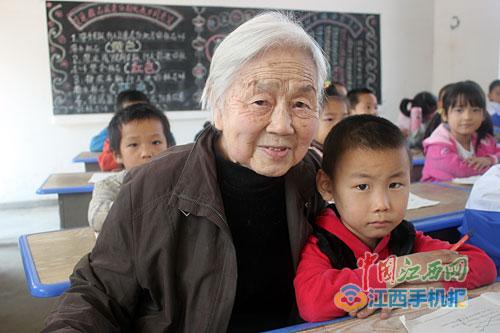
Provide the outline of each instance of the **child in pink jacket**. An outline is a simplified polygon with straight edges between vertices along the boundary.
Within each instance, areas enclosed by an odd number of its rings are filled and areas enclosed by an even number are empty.
[[[436,116],[435,123],[439,124],[428,138],[423,141],[423,145],[425,157],[425,162],[422,174],[422,181],[443,181],[483,174],[493,165],[498,163],[500,158],[500,150],[497,146],[493,134],[493,130],[490,116],[486,111],[485,99],[484,94],[479,85],[472,81],[464,81],[453,84],[444,97],[444,108],[441,114]]]

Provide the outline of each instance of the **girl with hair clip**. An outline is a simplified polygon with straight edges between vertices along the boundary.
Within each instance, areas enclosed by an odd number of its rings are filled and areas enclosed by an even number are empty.
[[[429,122],[437,109],[437,101],[435,96],[429,92],[424,91],[419,93],[412,99],[404,98],[400,104],[400,116],[398,120],[398,126],[406,137],[407,137],[410,148],[415,148],[422,149],[422,139],[423,141],[425,131]],[[414,127],[411,122],[419,120],[414,129]]]
[[[453,84],[445,93],[443,109],[440,114],[440,119],[434,118],[432,126],[433,132],[423,143],[425,158],[422,181],[443,181],[483,174],[493,165],[499,162],[500,150],[496,145],[493,133],[491,118],[486,111],[485,95],[479,85],[472,81],[464,81]]]

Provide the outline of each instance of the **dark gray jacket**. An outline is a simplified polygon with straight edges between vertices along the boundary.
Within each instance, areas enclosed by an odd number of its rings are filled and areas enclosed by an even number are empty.
[[[218,183],[213,148],[218,133],[212,128],[207,128],[196,143],[172,148],[159,158],[144,166],[130,172],[105,222],[94,249],[77,264],[71,278],[71,287],[61,298],[57,309],[47,318],[45,332],[60,330],[69,331],[74,328],[80,331],[97,332],[131,331],[138,332],[224,332],[228,325],[236,292],[237,274],[236,254],[225,215]],[[315,175],[319,165],[316,155],[309,151],[305,158],[285,175],[286,207],[291,251],[295,269],[298,262],[301,249],[311,231],[310,224],[324,204],[315,187]]]

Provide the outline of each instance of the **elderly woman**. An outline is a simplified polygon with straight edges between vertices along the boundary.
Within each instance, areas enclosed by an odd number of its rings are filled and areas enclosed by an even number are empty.
[[[45,331],[72,327],[84,331],[172,331],[195,332],[256,331],[288,325],[293,317],[295,302],[292,282],[300,251],[310,231],[309,223],[324,205],[315,189],[315,175],[319,165],[317,157],[308,149],[317,128],[323,81],[326,76],[326,63],[321,51],[311,37],[299,26],[280,14],[269,13],[253,18],[228,35],[215,52],[202,100],[204,108],[212,110],[216,127],[208,126],[194,144],[174,147],[163,156],[131,172],[112,208],[94,249],[78,263],[71,277],[71,287],[62,297],[57,308],[47,319]]]

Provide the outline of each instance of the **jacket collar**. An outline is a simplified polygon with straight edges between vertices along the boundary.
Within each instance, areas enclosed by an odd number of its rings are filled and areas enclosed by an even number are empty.
[[[451,133],[446,123],[442,123],[432,132],[431,136],[424,140],[423,144],[426,146],[432,144],[440,143],[452,145],[455,145],[455,140],[451,134]],[[477,139],[477,135],[475,132],[472,136],[471,141],[474,146]]]
[[[356,258],[363,256],[365,252],[380,253],[383,249],[387,247],[390,239],[390,234],[383,237],[379,242],[373,251],[365,244],[344,225],[331,208],[327,208],[322,213],[320,217],[318,218],[316,223],[321,227],[336,236],[350,248],[352,249]]]
[[[223,204],[217,180],[217,174],[214,149],[214,143],[219,134],[213,126],[207,126],[200,135],[198,139],[192,146],[177,182],[174,186],[173,193],[169,203],[180,210],[186,215],[192,214],[198,216],[205,216],[210,219],[223,228],[227,229],[227,224],[225,220]]]

